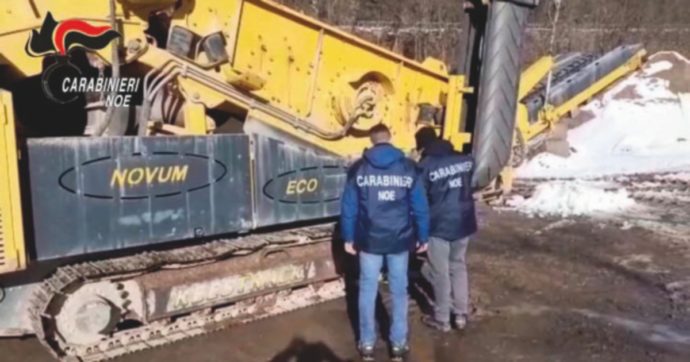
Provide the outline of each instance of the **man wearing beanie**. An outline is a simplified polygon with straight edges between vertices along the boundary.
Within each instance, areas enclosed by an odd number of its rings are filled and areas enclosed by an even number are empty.
[[[471,183],[474,162],[472,157],[455,151],[449,142],[438,138],[433,128],[426,127],[419,130],[415,136],[418,149],[423,157],[419,163],[420,179],[424,182],[431,215],[430,234],[428,250],[428,261],[421,270],[433,286],[435,298],[435,310],[433,316],[423,316],[422,321],[431,328],[445,332],[451,329],[451,311],[454,316],[455,327],[459,329],[465,328],[469,311],[468,292],[468,280],[465,256],[470,237],[477,231],[477,225]]]

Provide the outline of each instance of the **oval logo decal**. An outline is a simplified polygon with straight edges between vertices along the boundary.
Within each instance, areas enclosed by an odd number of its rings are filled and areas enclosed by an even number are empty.
[[[134,154],[130,156],[112,157],[104,157],[84,162],[77,168],[70,168],[60,176],[59,181],[62,188],[70,192],[88,197],[106,199],[118,198],[123,199],[145,199],[151,197],[163,197],[172,196],[205,188],[221,180],[227,173],[227,169],[224,164],[217,160],[204,155],[186,153],[164,152],[155,152],[149,155]]]
[[[347,168],[339,165],[330,165],[328,166],[307,167],[292,171],[286,172],[276,176],[265,183],[263,190],[264,195],[271,199],[282,203],[295,204],[299,203],[306,204],[326,203],[338,201],[342,192],[345,183]]]

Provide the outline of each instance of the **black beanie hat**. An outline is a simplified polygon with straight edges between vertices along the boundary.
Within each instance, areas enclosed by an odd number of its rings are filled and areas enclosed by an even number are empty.
[[[437,140],[438,138],[435,131],[433,127],[424,127],[417,131],[415,135],[416,145],[418,150],[427,148],[430,144]]]

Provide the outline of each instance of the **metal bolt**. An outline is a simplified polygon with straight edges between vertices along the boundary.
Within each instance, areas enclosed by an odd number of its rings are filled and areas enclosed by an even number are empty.
[[[128,42],[127,47],[128,52],[134,53],[138,52],[141,48],[141,44],[139,40],[137,39],[133,39]]]

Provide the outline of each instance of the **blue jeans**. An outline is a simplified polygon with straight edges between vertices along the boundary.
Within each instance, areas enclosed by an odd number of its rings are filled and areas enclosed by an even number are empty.
[[[378,281],[385,257],[388,268],[388,278],[392,301],[392,322],[389,339],[392,344],[396,346],[404,345],[407,341],[408,327],[407,315],[408,309],[408,296],[407,292],[408,282],[408,266],[409,252],[382,255],[359,252],[360,271],[359,284],[359,299],[358,303],[359,315],[360,345],[372,346],[376,343],[375,318],[376,299],[378,291]]]

